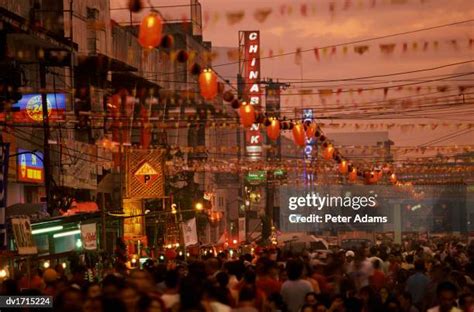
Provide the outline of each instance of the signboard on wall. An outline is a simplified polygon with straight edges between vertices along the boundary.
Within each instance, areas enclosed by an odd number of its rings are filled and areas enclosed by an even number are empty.
[[[31,231],[31,224],[29,218],[25,217],[17,218],[11,218],[12,228],[19,255],[23,255],[36,254],[37,252],[37,248],[34,242],[33,237]]]
[[[40,152],[36,152],[32,153],[31,151],[24,149],[18,149],[17,166],[17,175],[18,181],[22,182],[43,183],[44,181],[44,175],[43,154]]]
[[[162,151],[137,150],[126,152],[126,198],[134,199],[161,198],[164,196],[164,191],[163,160],[163,155]]]
[[[13,117],[13,122],[42,122],[43,120],[42,98],[41,94],[25,94],[18,102],[12,105]],[[65,94],[59,93],[54,94],[47,94],[46,101],[47,99],[48,115],[50,121],[64,120],[64,113],[66,109],[66,98]]]
[[[81,224],[81,237],[83,245],[84,250],[97,250],[97,228],[96,223],[91,223],[89,224]]]

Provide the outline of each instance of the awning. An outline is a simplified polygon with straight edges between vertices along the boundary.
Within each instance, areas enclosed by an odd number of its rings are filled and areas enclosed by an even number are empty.
[[[11,206],[7,207],[6,212],[6,218],[12,218],[16,216],[28,216],[32,222],[37,221],[51,217],[47,212],[47,208],[45,203],[18,203]]]

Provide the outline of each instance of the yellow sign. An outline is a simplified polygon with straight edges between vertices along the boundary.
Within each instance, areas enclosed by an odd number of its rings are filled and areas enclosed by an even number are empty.
[[[136,176],[141,175],[156,175],[159,173],[147,162],[143,164],[135,173]]]

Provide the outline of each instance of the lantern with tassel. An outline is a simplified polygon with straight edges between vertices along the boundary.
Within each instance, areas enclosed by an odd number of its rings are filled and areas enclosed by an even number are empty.
[[[250,127],[255,121],[256,116],[255,115],[255,110],[253,106],[244,102],[240,107],[240,116],[241,124],[245,127]]]
[[[159,14],[155,12],[151,12],[151,13],[145,16],[141,22],[139,30],[138,39],[139,44],[146,49],[150,49],[154,48],[160,44],[162,35],[162,25],[163,21]]]
[[[322,155],[325,160],[329,160],[333,158],[334,152],[334,148],[331,144],[327,144],[329,145],[323,150]]]
[[[270,120],[270,124],[267,128],[267,136],[271,139],[276,141],[280,134],[280,123],[277,118],[273,118]]]
[[[340,164],[339,165],[339,172],[342,174],[344,174],[348,173],[348,164],[346,160],[341,160]]]
[[[212,100],[217,94],[218,89],[217,78],[216,74],[210,69],[206,69],[199,75],[199,80],[200,92],[204,99],[208,100]]]
[[[301,146],[305,146],[306,142],[306,135],[304,130],[304,126],[300,123],[298,123],[294,125],[292,130],[293,134],[294,141],[296,145]]]

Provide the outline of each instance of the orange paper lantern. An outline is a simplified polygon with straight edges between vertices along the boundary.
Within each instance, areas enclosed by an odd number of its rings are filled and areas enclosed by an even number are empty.
[[[349,173],[348,177],[349,181],[353,181],[352,182],[356,180],[357,178],[357,170],[356,168],[352,168],[352,169]]]
[[[138,41],[141,46],[147,49],[151,49],[157,47],[161,43],[162,31],[162,25],[163,21],[159,14],[155,12],[151,12],[143,18],[140,25],[138,37]]]
[[[272,119],[270,124],[267,128],[267,136],[272,140],[277,140],[280,134],[280,121],[275,118],[273,119]]]
[[[250,127],[255,121],[255,110],[253,106],[249,104],[243,103],[242,104],[239,110],[241,123],[244,127]]]
[[[295,144],[299,146],[305,146],[306,142],[306,136],[303,125],[300,123],[298,123],[294,125],[293,130],[292,129]]]
[[[217,95],[218,89],[217,77],[215,73],[210,69],[204,69],[202,73],[200,74],[199,79],[200,92],[204,99],[209,100],[211,100]]]
[[[348,164],[346,160],[342,160],[340,164],[339,165],[339,172],[342,174],[346,174],[348,171]]]
[[[324,159],[328,160],[332,159],[332,158],[334,154],[334,147],[331,145],[329,145],[323,150],[322,155]]]
[[[378,174],[376,172],[372,171],[368,172],[364,173],[365,181],[367,184],[374,184],[378,182]]]

